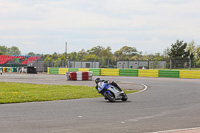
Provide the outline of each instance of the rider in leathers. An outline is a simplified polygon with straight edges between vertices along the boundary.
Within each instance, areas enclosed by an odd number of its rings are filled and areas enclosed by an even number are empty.
[[[100,78],[96,78],[95,80],[97,92],[98,90],[99,92],[98,87],[99,89],[98,83],[100,82],[104,82],[104,83],[113,85],[115,87],[121,92],[122,90],[117,84],[116,82],[108,80],[101,80]]]

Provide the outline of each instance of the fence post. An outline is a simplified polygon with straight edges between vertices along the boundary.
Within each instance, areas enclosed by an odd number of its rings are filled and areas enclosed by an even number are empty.
[[[153,70],[155,67],[155,60],[153,60]]]
[[[189,57],[189,70],[191,70],[191,59]]]
[[[128,60],[128,70],[129,68],[129,58]]]
[[[109,67],[109,58],[108,60],[108,69]]]
[[[172,68],[172,61],[170,57],[170,71]]]

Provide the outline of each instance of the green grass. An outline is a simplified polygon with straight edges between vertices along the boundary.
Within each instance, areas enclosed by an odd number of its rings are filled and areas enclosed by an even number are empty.
[[[17,103],[28,102],[43,101],[62,100],[73,99],[88,98],[101,97],[101,96],[94,87],[81,86],[63,85],[42,85],[34,84],[18,83],[4,82],[0,82],[0,104],[9,103]],[[137,91],[135,90],[131,91],[124,91],[127,93],[133,93]]]

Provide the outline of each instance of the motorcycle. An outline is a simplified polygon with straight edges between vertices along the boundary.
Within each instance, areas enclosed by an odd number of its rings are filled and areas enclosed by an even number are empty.
[[[113,85],[102,82],[99,82],[98,85],[99,89],[98,87],[98,92],[105,97],[105,99],[110,101],[111,102],[115,102],[115,100],[118,100],[127,101],[128,97],[125,93],[124,91],[120,91],[114,86]]]

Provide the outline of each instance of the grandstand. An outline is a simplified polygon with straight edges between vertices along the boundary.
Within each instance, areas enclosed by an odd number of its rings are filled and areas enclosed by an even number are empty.
[[[0,55],[0,66],[4,66],[13,64],[23,66],[25,66],[31,63],[35,63],[34,62],[39,60],[41,57],[42,56],[30,56],[14,55]]]

